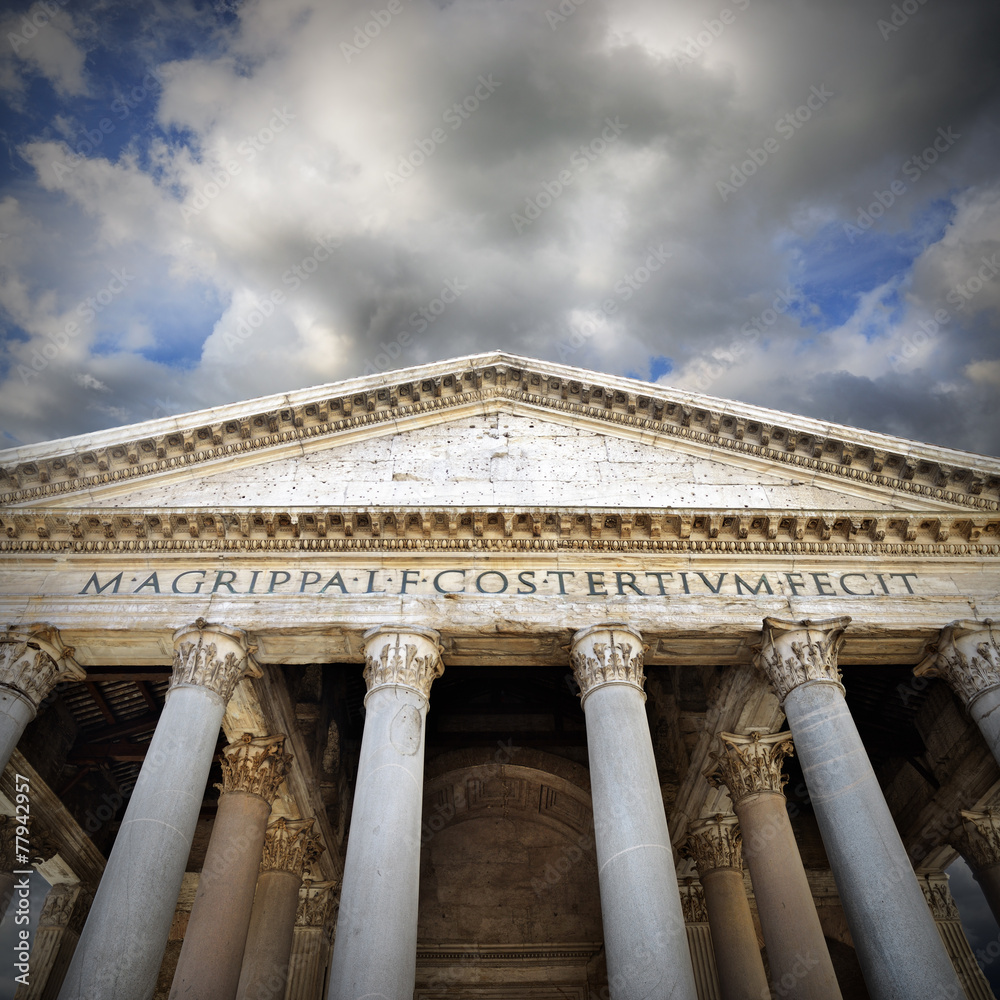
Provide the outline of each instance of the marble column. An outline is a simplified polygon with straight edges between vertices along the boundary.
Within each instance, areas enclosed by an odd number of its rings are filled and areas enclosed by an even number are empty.
[[[953,838],[953,844],[961,853],[982,890],[996,921],[1000,924],[1000,814],[990,809],[981,812],[961,810],[963,825]]]
[[[789,733],[763,734],[753,732],[746,736],[726,733],[720,734],[723,751],[711,753],[717,767],[706,776],[711,784],[726,786],[741,828],[743,854],[749,868],[758,914],[765,940],[772,982],[777,995],[803,1000],[839,1000],[841,994],[813,898],[789,820],[783,790],[787,778],[782,771],[784,759],[794,751]]]
[[[170,1000],[232,1000],[237,992],[269,813],[293,757],[283,752],[285,735],[256,737],[248,733],[224,749],[221,759],[223,779],[218,809],[170,992]]]
[[[364,997],[411,997],[415,986],[420,849],[425,723],[431,685],[443,672],[438,633],[430,629],[381,626],[364,633],[366,712],[330,978],[329,1000],[360,1000]]]
[[[15,994],[15,1000],[55,1000],[77,943],[93,897],[93,892],[80,884],[59,883],[52,886],[43,904],[31,949],[30,961],[31,971],[28,986],[19,986]]]
[[[246,634],[242,630],[199,621],[174,633],[174,670],[163,709],[124,816],[81,938],[60,994],[62,1000],[148,1000],[152,996],[168,936],[226,705],[237,683],[252,665]]]
[[[770,1000],[770,990],[744,885],[741,837],[736,816],[720,814],[692,823],[684,852],[694,860],[704,892],[722,1000]]]
[[[669,997],[673,1000],[696,1000],[696,989],[673,857],[644,704],[643,646],[641,636],[627,625],[607,624],[586,628],[574,634],[569,651],[585,714],[594,816],[597,861],[610,993],[612,1000],[643,1000],[650,997]]]
[[[942,677],[959,696],[982,733],[996,760],[1000,763],[1000,647],[998,635],[991,620],[960,620],[951,623],[941,630],[937,642],[929,645],[925,659],[914,669],[914,675]]]
[[[10,626],[0,633],[0,772],[5,768],[28,723],[33,720],[42,702],[59,682],[84,680],[85,672],[73,658],[73,649],[64,645],[56,629],[41,623],[27,626]]]
[[[771,683],[786,714],[833,875],[872,1000],[935,1000],[963,995],[845,700],[837,658],[849,617],[817,621],[786,621],[765,617],[762,643],[755,661]]]
[[[237,992],[237,1000],[282,1000],[285,996],[289,965],[303,873],[319,856],[324,847],[311,834],[314,820],[288,820],[280,818],[267,827],[263,853]]]
[[[330,957],[338,894],[339,881],[326,881],[316,882],[305,879],[299,893],[299,900],[288,970],[288,985],[284,1000],[316,1000],[321,996]]]

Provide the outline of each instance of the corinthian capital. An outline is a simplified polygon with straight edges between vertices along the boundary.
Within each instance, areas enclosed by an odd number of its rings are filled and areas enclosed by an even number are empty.
[[[279,870],[287,871],[301,878],[305,869],[309,868],[319,857],[324,848],[318,839],[311,836],[314,820],[288,820],[283,817],[272,823],[267,827],[260,871]]]
[[[44,623],[25,626],[8,626],[0,635],[0,685],[10,688],[30,701],[36,711],[58,682],[65,681],[79,681],[85,679],[86,673],[73,657],[73,648],[64,645],[57,630]]]
[[[964,821],[961,832],[954,835],[954,843],[975,873],[1000,864],[1000,814],[991,809],[982,812],[961,810],[960,814]]]
[[[758,792],[773,792],[781,794],[788,779],[782,772],[783,760],[794,752],[791,732],[785,732],[770,734],[752,732],[746,736],[720,732],[721,752],[713,751],[710,755],[716,762],[715,768],[705,774],[706,778],[715,788],[725,785],[734,805],[746,796]]]
[[[636,688],[645,697],[643,690],[644,681],[643,662],[644,647],[639,632],[629,626],[621,624],[604,624],[589,627],[576,632],[571,642],[570,655],[575,677],[580,688],[581,703],[596,688],[611,684],[626,685]]]
[[[380,626],[366,632],[363,638],[366,663],[364,673],[369,695],[380,687],[408,687],[428,700],[432,682],[443,674],[444,666],[440,658],[441,648],[438,633],[431,629],[416,627],[402,629],[390,626]]]
[[[928,655],[914,670],[914,675],[941,677],[958,693],[968,708],[979,695],[1000,685],[1000,646],[991,619],[982,622],[966,620],[952,622],[941,630],[938,641],[928,647]]]
[[[736,817],[732,815],[717,814],[712,817],[699,820],[692,824],[687,841],[681,853],[693,860],[702,878],[710,871],[727,868],[742,872],[743,865],[742,854],[742,840]]]
[[[328,936],[332,935],[335,915],[337,908],[339,881],[323,881],[317,882],[305,879],[299,893],[299,902],[295,922],[297,926],[306,926],[321,927]]]
[[[251,657],[256,648],[250,645],[246,633],[241,629],[207,623],[204,619],[198,619],[193,625],[180,628],[173,636],[174,651],[173,672],[169,690],[182,686],[200,686],[212,691],[227,704],[239,679],[246,675],[259,676],[259,671]]]
[[[768,617],[764,619],[762,643],[756,652],[755,665],[767,676],[781,704],[793,689],[809,681],[823,681],[835,684],[844,692],[837,658],[850,617],[845,616],[821,621],[788,621]]]
[[[238,791],[258,795],[271,805],[287,773],[294,756],[284,753],[285,734],[255,737],[250,733],[244,733],[240,740],[230,744],[223,749],[221,757],[223,784],[215,786],[223,793]]]

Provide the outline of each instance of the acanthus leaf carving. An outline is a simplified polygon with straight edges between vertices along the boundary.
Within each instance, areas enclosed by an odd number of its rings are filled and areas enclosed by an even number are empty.
[[[239,791],[257,795],[272,804],[293,760],[293,755],[284,753],[285,734],[280,734],[269,736],[255,737],[250,733],[244,733],[240,739],[226,746],[220,756],[223,778],[223,783],[215,786],[224,794]]]
[[[0,684],[17,691],[32,703],[36,711],[59,682],[85,680],[86,672],[73,658],[73,649],[63,644],[57,630],[48,625],[37,624],[24,627],[10,625],[0,635]]]
[[[941,677],[958,693],[968,708],[980,694],[1000,686],[1000,644],[991,619],[982,622],[971,620],[954,621],[942,629],[937,642],[929,645],[926,658],[913,670],[916,676]]]
[[[742,850],[742,838],[736,817],[732,815],[717,814],[711,817],[700,820],[692,824],[686,843],[681,850],[681,854],[693,860],[702,879],[710,871],[726,868],[742,872],[743,867]]]
[[[811,681],[822,681],[836,684],[843,693],[842,676],[837,660],[847,626],[851,620],[849,615],[825,620],[788,621],[769,617],[764,619],[763,640],[755,655],[755,665],[766,675],[782,705],[792,689]]]
[[[252,659],[253,647],[249,644],[245,631],[227,626],[210,624],[199,618],[193,625],[178,630],[174,635],[173,671],[168,693],[178,687],[186,685],[200,686],[212,691],[227,704],[240,678],[247,674],[259,677],[259,671]]]
[[[429,700],[432,682],[444,673],[438,633],[430,629],[378,627],[364,634],[366,662],[364,673],[369,695],[378,688],[394,686],[409,687]]]
[[[713,787],[725,786],[734,805],[748,795],[761,791],[782,794],[789,777],[783,773],[783,761],[795,751],[789,731],[765,735],[755,731],[745,736],[721,732],[719,736],[723,752],[712,751],[710,755],[716,762],[716,767],[705,774],[706,778]]]
[[[574,635],[570,650],[570,657],[582,702],[595,689],[607,684],[624,684],[637,688],[644,698],[644,671],[643,666],[644,648],[640,634],[631,627],[621,624],[597,625],[581,630]]]

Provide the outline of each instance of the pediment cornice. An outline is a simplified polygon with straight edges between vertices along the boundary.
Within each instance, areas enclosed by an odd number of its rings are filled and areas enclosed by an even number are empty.
[[[552,554],[564,551],[616,552],[856,555],[901,556],[1000,556],[1000,516],[936,511],[915,512],[787,510],[718,510],[446,507],[415,508],[168,509],[88,508],[73,509],[17,508],[0,512],[0,552],[81,554],[120,553],[268,552],[343,553],[482,552]]]
[[[146,480],[169,473],[194,472],[213,463],[289,447],[352,438],[368,429],[379,432],[477,405],[517,405],[608,428],[672,437],[716,452],[771,462],[852,483],[907,494],[909,503],[952,504],[983,511],[1000,511],[1000,461],[733,402],[561,366],[492,354],[373,377],[251,402],[0,453],[0,504],[29,503]]]

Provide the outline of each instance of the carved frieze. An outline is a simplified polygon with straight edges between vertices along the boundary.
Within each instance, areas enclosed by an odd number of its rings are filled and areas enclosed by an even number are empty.
[[[57,630],[47,625],[37,624],[26,626],[8,626],[0,635],[0,684],[16,691],[29,699],[37,711],[42,702],[59,682],[84,680],[86,672],[73,658],[73,649],[64,645]]]
[[[440,659],[441,648],[438,633],[433,630],[413,627],[405,630],[391,627],[378,627],[365,633],[363,638],[366,664],[364,674],[369,694],[381,687],[409,687],[429,700],[431,684],[444,673],[444,666]]]
[[[713,787],[725,786],[734,805],[748,795],[758,792],[773,792],[781,794],[789,778],[783,772],[783,761],[795,751],[789,731],[770,734],[762,734],[756,731],[744,736],[728,733],[719,733],[722,751],[712,751],[710,755],[716,762],[715,767],[706,774],[706,778]]]
[[[250,733],[244,733],[241,738],[225,747],[220,757],[223,777],[223,783],[215,785],[223,794],[236,791],[258,795],[271,805],[294,757],[284,752],[285,734],[255,737]]]
[[[709,872],[718,869],[727,868],[742,872],[743,868],[742,849],[742,841],[737,819],[732,815],[717,814],[711,817],[699,820],[691,824],[686,844],[680,853],[694,861],[702,878]]]
[[[312,834],[315,819],[291,820],[281,817],[267,827],[260,871],[264,872],[270,870],[285,870],[300,877],[319,857],[325,848]]]
[[[768,678],[781,704],[795,687],[810,681],[826,681],[834,683],[843,691],[837,658],[850,617],[844,616],[820,621],[788,621],[769,617],[764,619],[763,640],[755,655],[755,664]]]
[[[449,552],[505,551],[542,553],[563,551],[812,555],[953,556],[1000,555],[1000,520],[995,515],[945,514],[938,510],[901,515],[894,511],[775,509],[747,512],[712,509],[675,510],[658,508],[609,509],[590,515],[577,510],[500,508],[493,510],[430,507],[416,514],[410,509],[386,508],[377,513],[361,508],[298,510],[265,509],[231,510],[185,508],[168,512],[126,508],[0,509],[0,552],[135,553],[158,552],[366,552],[423,550]],[[876,582],[873,593],[884,592]]]
[[[644,648],[640,634],[628,626],[621,624],[609,624],[588,627],[577,632],[573,637],[570,648],[570,656],[575,678],[580,688],[580,696],[583,702],[595,688],[609,684],[622,684],[634,687],[645,697],[643,662]]]
[[[1000,646],[993,622],[988,619],[983,621],[963,620],[953,622],[943,628],[936,643],[929,645],[926,658],[913,670],[916,676],[941,677],[954,689],[968,706],[980,695],[1000,685]]]
[[[238,682],[245,674],[260,675],[251,655],[254,648],[249,646],[246,633],[241,630],[222,625],[211,625],[202,618],[193,625],[179,629],[174,635],[174,657],[170,690],[182,685],[193,685],[209,688],[227,704]]]

